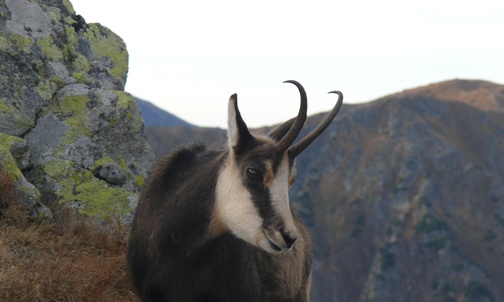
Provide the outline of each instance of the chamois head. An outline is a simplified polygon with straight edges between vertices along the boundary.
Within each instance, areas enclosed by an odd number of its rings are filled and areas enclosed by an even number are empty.
[[[219,176],[217,187],[216,205],[214,214],[222,227],[230,231],[238,237],[271,253],[288,251],[299,236],[293,220],[289,203],[288,189],[294,181],[296,174],[294,160],[309,144],[327,128],[341,107],[343,97],[341,92],[337,91],[329,92],[338,94],[339,98],[334,108],[318,126],[306,136],[293,145],[305,122],[307,114],[307,97],[304,89],[297,81],[285,81],[294,84],[299,90],[301,97],[301,102],[298,116],[286,122],[274,130],[267,136],[256,136],[250,133],[240,114],[237,103],[237,95],[233,94],[230,98],[228,108],[228,122],[229,156]]]

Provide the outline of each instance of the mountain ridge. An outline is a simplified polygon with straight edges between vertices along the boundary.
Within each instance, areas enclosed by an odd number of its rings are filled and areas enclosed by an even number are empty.
[[[193,127],[193,125],[188,122],[183,120],[176,116],[158,107],[152,103],[148,101],[135,97],[136,102],[140,108],[143,119],[146,127],[155,126],[163,126],[167,127],[180,126]]]
[[[297,158],[297,178],[290,192],[291,201],[312,234],[314,245],[314,256],[312,301],[502,301],[504,297],[504,184],[502,177],[504,173],[504,112],[502,108],[504,86],[480,80],[451,80],[398,92],[364,104],[345,104],[333,124]],[[215,145],[226,144],[226,132],[221,129],[192,130],[160,127],[156,129],[158,137],[169,137],[172,144],[203,138]],[[308,117],[300,137],[312,130],[324,118],[325,112]],[[264,127],[254,131],[264,133],[274,127]],[[164,145],[164,152],[176,146]]]
[[[504,86],[487,81],[479,80],[455,79],[404,90],[383,98],[393,97],[397,98],[412,97],[420,95],[445,101],[461,102],[482,110],[489,111],[504,111]]]

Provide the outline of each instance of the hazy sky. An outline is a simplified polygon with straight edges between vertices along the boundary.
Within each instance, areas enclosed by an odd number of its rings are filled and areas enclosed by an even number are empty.
[[[247,124],[254,127],[279,123],[295,115],[299,105],[299,97],[295,86],[281,82],[291,79],[299,81],[307,89],[309,114],[328,111],[337,99],[326,92],[337,89],[343,92],[347,103],[363,102],[406,89],[454,78],[481,79],[504,84],[504,3],[500,0],[440,0],[406,1],[393,0],[329,1],[264,0],[248,1],[215,0],[211,1],[121,0],[70,0],[78,14],[82,15],[88,23],[97,22],[109,28],[122,37],[127,45],[129,53],[129,71],[126,90],[137,97],[147,100],[195,125],[226,128],[227,100],[232,93],[238,93],[240,110]]]

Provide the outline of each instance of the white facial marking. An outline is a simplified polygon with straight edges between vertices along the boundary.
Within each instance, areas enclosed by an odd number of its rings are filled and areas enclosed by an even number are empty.
[[[242,174],[235,162],[232,149],[231,147],[228,162],[220,172],[218,177],[216,190],[215,215],[224,226],[236,236],[270,253],[278,253],[279,249],[283,251],[289,250],[285,242],[281,233],[282,230],[291,236],[297,237],[297,229],[294,223],[291,213],[288,194],[290,173],[289,168],[289,160],[287,156],[284,156],[277,170],[276,175],[273,175],[271,161],[263,162],[266,169],[265,176],[268,175],[265,179],[265,185],[269,188],[270,194],[270,199],[277,218],[279,220],[278,225],[274,225],[264,228],[264,222],[253,202],[251,194],[242,182]],[[232,139],[232,127],[230,127],[230,144]],[[230,108],[230,112],[235,110]],[[277,248],[272,248],[274,244]],[[266,181],[269,176],[270,180]]]
[[[288,156],[284,156],[277,170],[277,172],[269,189],[270,191],[270,196],[272,203],[273,207],[278,215],[280,216],[284,223],[284,231],[285,231],[293,235],[298,234],[293,220],[289,202],[288,190],[289,188],[288,184],[289,182],[289,163]],[[278,242],[282,242],[283,239],[280,237]]]
[[[222,169],[218,178],[216,192],[216,201],[215,205],[217,213],[229,230],[238,237],[254,245],[259,245],[264,236],[262,229],[262,225],[263,221],[253,203],[249,191],[243,186],[242,181],[241,174],[232,158],[228,164]]]

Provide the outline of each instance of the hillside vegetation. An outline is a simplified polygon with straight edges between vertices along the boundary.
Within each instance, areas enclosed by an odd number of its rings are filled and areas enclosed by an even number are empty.
[[[138,301],[131,289],[125,263],[126,232],[114,221],[109,222],[109,231],[105,231],[89,219],[76,216],[71,210],[58,207],[54,210],[53,220],[34,220],[29,217],[29,212],[19,207],[10,179],[0,164],[0,302],[17,301]]]

